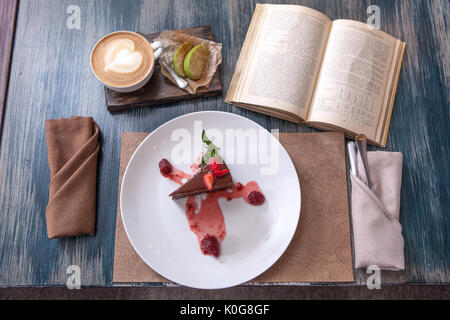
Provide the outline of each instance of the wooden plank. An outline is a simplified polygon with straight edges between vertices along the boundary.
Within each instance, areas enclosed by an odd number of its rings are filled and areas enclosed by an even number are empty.
[[[7,0],[0,2],[0,15],[2,18],[0,22],[0,43],[2,44],[0,47],[0,139],[2,134],[2,129],[4,110],[6,101],[8,85],[10,67],[13,44],[17,10],[18,0]]]
[[[112,278],[115,220],[121,132],[150,132],[168,120],[186,113],[204,110],[228,111],[248,117],[268,129],[276,128],[283,132],[302,132],[315,130],[225,104],[222,96],[199,99],[112,114],[105,112],[103,88],[89,69],[89,55],[93,45],[102,35],[119,30],[137,30],[145,34],[211,24],[217,42],[223,43],[222,82],[226,93],[257,0],[224,1],[214,0],[185,1],[173,0],[136,1],[42,0],[21,0],[19,6],[0,154],[0,286],[33,285],[65,285],[67,279],[66,268],[70,265],[79,265],[83,285],[111,285]],[[381,29],[408,43],[392,118],[387,150],[403,152],[404,160],[401,211],[407,270],[403,272],[382,272],[382,284],[395,283],[450,283],[450,242],[447,237],[450,232],[449,171],[448,105],[450,52],[449,47],[447,13],[450,9],[448,0],[406,0],[402,1],[380,0],[375,3],[381,8]],[[101,153],[99,157],[97,231],[96,236],[49,240],[46,235],[45,220],[49,178],[44,125],[46,119],[64,117],[72,115],[93,116],[101,130]],[[344,18],[367,21],[366,9],[374,1],[346,0],[340,1],[306,0],[289,2],[306,5],[324,13],[333,19]],[[67,29],[67,8],[76,2],[80,9],[80,29]],[[364,283],[368,276],[362,271],[356,271],[357,283]]]
[[[122,93],[116,92],[105,87],[105,96],[107,109],[112,112],[127,110],[143,107],[177,102],[185,100],[208,97],[222,94],[222,84],[220,78],[220,66],[214,75],[208,88],[204,87],[199,89],[195,94],[191,94],[179,88],[172,83],[162,74],[160,64],[156,63],[154,73],[148,84],[141,89],[131,93]],[[210,26],[197,27],[180,30],[179,31],[200,38],[213,41],[214,37]],[[151,42],[158,37],[160,33],[143,35]]]

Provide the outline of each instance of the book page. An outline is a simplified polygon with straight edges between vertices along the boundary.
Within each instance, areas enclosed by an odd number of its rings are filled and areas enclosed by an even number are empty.
[[[258,32],[253,51],[246,62],[245,78],[242,82],[237,102],[249,105],[265,106],[282,110],[296,115],[302,119],[306,118],[326,45],[328,36],[331,26],[331,22],[326,16],[319,12],[309,8],[293,5],[260,5],[254,10],[264,9],[263,19]]]
[[[370,27],[363,23],[347,20],[335,20],[328,41],[328,45],[323,61],[311,109],[308,118],[308,122],[320,122],[335,125],[352,132],[364,134],[373,141],[379,140],[378,126],[382,118],[386,99],[385,97],[389,80],[392,76],[392,61],[398,40],[381,31]]]

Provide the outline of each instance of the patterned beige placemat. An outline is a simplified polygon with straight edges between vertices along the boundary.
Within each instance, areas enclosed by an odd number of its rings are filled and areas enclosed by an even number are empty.
[[[328,132],[320,133],[298,133],[280,134],[280,141],[291,157],[297,171],[301,185],[302,199],[300,220],[295,234],[287,250],[277,262],[268,270],[252,281],[259,282],[354,282],[351,250],[347,190],[344,134],[340,133]],[[155,272],[139,257],[130,244],[123,227],[120,211],[118,204],[117,216],[113,274],[113,282],[170,282]],[[119,191],[125,169],[134,151],[148,133],[124,132],[122,136],[119,181]]]

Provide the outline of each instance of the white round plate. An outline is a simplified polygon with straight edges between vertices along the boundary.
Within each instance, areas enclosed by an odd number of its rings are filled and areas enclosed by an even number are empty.
[[[295,168],[287,152],[273,135],[256,123],[248,119],[231,113],[211,111],[191,113],[174,119],[164,124],[150,134],[139,146],[134,153],[125,171],[120,196],[120,202],[123,224],[127,235],[137,253],[150,267],[164,277],[176,283],[186,286],[205,289],[215,289],[235,286],[255,278],[277,261],[289,244],[295,232],[299,220],[301,199],[300,186]],[[234,182],[246,183],[253,180],[258,183],[267,199],[262,206],[252,206],[240,199],[229,200],[219,199],[225,221],[227,235],[222,243],[220,257],[206,256],[201,251],[196,237],[189,227],[184,211],[185,199],[173,200],[167,196],[179,186],[161,175],[158,166],[160,159],[166,158],[173,162],[172,152],[181,141],[172,141],[181,133],[189,131],[193,145],[201,145],[201,131],[199,125],[206,130],[208,136],[220,149],[220,153],[230,169]],[[221,133],[225,138],[230,129],[242,129],[241,133],[258,132],[258,142],[267,141],[266,145],[277,146],[279,155],[272,165],[276,170],[271,174],[261,174],[263,168],[267,169],[270,165],[258,154],[258,162],[249,163],[257,150],[251,146],[247,146],[244,150],[246,160],[244,164],[237,159],[227,159],[226,147],[228,143],[218,141]],[[174,164],[180,169],[190,173],[189,164]],[[191,157],[192,162],[198,154]]]

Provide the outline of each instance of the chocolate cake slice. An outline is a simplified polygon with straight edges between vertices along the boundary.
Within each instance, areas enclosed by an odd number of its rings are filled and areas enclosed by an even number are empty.
[[[169,195],[174,199],[178,199],[198,194],[227,188],[232,186],[233,184],[232,178],[229,172],[224,175],[220,177],[214,177],[214,182],[212,190],[209,190],[205,184],[203,176],[211,172],[210,166],[211,165],[207,164],[197,173],[177,189]],[[229,169],[224,162],[220,166],[220,170]]]

